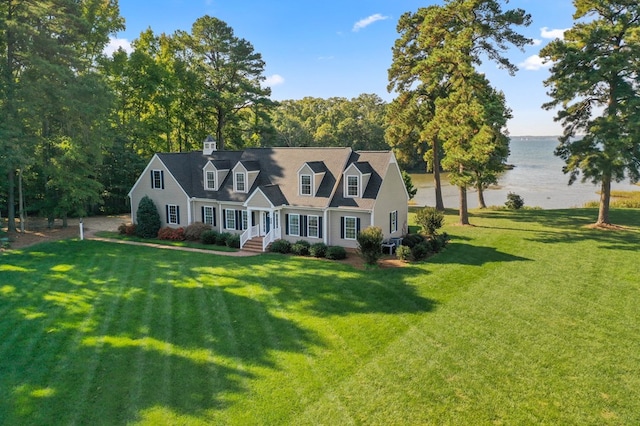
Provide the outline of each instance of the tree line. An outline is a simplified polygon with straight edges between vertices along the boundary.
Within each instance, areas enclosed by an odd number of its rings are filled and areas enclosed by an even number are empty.
[[[466,189],[477,188],[483,206],[482,191],[497,180],[509,151],[506,124],[511,115],[503,93],[477,70],[482,61],[491,61],[513,75],[517,68],[505,57],[509,47],[521,48],[531,42],[514,28],[531,24],[531,16],[521,9],[504,10],[498,0],[452,0],[406,13],[400,17],[387,89],[396,96],[389,104],[373,93],[352,98],[308,98],[275,102],[265,84],[264,61],[249,41],[236,36],[228,24],[210,15],[197,19],[190,31],[157,34],[150,28],[142,32],[129,53],[121,49],[109,56],[103,54],[110,37],[125,27],[116,0],[8,0],[0,3],[0,177],[0,208],[9,217],[9,230],[15,230],[15,215],[24,209],[52,219],[98,212],[113,213],[127,211],[127,193],[153,153],[198,150],[208,134],[217,139],[219,150],[264,146],[350,146],[356,149],[393,149],[403,167],[433,171],[436,179],[436,207],[443,210],[439,172],[445,168],[460,191],[460,221],[467,224]],[[622,1],[609,1],[577,0],[576,19],[591,16],[593,21],[577,23],[564,40],[557,40],[544,49],[541,55],[554,63],[548,85],[553,100],[544,107],[563,106],[557,116],[567,129],[556,154],[565,159],[572,181],[582,172],[583,177],[605,183],[628,176],[638,178],[637,105],[638,5]],[[577,133],[588,135],[581,144],[574,143]],[[598,222],[608,222],[608,206]],[[596,106],[606,106],[600,117]],[[594,79],[592,69],[603,71]]]

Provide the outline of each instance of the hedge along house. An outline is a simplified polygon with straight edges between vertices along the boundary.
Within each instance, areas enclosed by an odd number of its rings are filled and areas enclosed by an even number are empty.
[[[195,222],[204,222],[217,231],[241,234],[241,248],[250,245],[264,251],[270,243],[278,239],[285,239],[294,242],[303,239],[313,243],[319,242],[351,248],[357,247],[356,237],[359,231],[368,226],[379,226],[383,231],[385,238],[401,237],[407,231],[408,197],[395,156],[391,151],[354,151],[350,148],[250,148],[243,151],[217,151],[215,141],[208,137],[201,152],[155,154],[129,193],[132,209],[132,222],[136,224],[136,211],[141,199],[146,195],[153,200],[160,213],[162,226],[183,227]]]

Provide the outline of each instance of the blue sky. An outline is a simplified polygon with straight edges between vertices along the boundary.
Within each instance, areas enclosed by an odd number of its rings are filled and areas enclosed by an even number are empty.
[[[375,93],[388,102],[395,96],[387,92],[387,72],[392,60],[391,49],[398,36],[396,29],[397,21],[403,13],[433,4],[443,4],[438,0],[300,0],[294,1],[234,0],[120,0],[121,15],[126,19],[126,30],[117,34],[111,45],[125,47],[149,26],[156,34],[163,33],[171,34],[177,30],[190,31],[193,21],[205,15],[216,16],[233,28],[235,35],[250,42],[266,63],[265,72],[274,100],[300,99],[306,96],[326,98],[334,96],[352,98],[364,93]],[[522,34],[536,41],[523,52],[513,48],[507,55],[521,69],[514,78],[490,63],[483,64],[481,71],[486,74],[494,86],[505,93],[508,105],[513,111],[514,118],[507,125],[512,136],[537,135],[557,135],[561,133],[560,125],[553,120],[555,112],[542,110],[540,105],[549,100],[542,82],[549,75],[548,67],[541,64],[537,55],[542,47],[572,25],[573,6],[571,0],[511,0],[504,8],[522,8],[532,15],[533,22],[529,27],[519,29]]]

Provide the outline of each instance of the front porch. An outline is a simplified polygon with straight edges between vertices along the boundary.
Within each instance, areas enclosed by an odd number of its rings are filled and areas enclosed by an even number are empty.
[[[280,212],[272,209],[266,210],[248,209],[248,214],[252,219],[252,225],[241,234],[240,239],[240,248],[243,250],[258,252],[265,252],[271,243],[281,237],[280,216]]]

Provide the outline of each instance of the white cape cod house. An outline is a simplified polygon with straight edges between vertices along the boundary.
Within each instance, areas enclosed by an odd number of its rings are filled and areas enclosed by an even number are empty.
[[[137,223],[136,212],[140,201],[146,194],[153,200],[161,216],[162,226],[183,227],[195,222],[204,222],[217,231],[241,234],[241,248],[250,240],[261,242],[263,251],[273,240],[284,239],[294,242],[303,239],[312,243],[319,242],[351,248],[357,247],[356,236],[360,230],[372,225],[382,228],[385,239],[401,237],[407,231],[408,197],[395,156],[391,151],[354,151],[350,148],[251,148],[240,151],[217,151],[215,141],[208,137],[201,152],[155,154],[129,193],[133,223]]]

